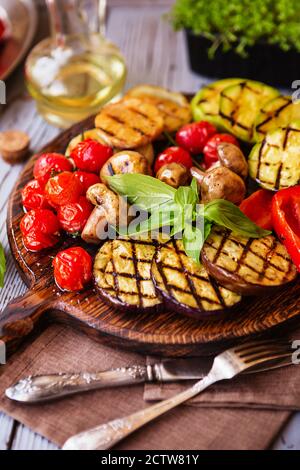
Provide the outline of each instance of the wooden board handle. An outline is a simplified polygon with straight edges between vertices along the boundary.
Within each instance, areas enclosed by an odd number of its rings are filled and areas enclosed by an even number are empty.
[[[43,313],[51,307],[51,294],[46,290],[40,291],[33,289],[23,295],[15,299],[9,303],[0,315],[0,338],[8,336],[11,338],[21,338],[27,336],[33,329],[35,324]]]

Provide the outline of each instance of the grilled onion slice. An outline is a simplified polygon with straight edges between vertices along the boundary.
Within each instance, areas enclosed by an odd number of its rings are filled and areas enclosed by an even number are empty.
[[[137,98],[126,98],[116,103],[110,104],[104,107],[96,117],[95,121],[95,125],[104,141],[115,147],[125,149],[134,149],[140,146],[148,144],[162,133],[164,127],[164,123],[162,115],[154,105]]]
[[[161,87],[150,85],[140,85],[128,91],[126,97],[134,97],[150,103],[157,107],[164,119],[164,130],[170,133],[176,132],[181,127],[191,121],[191,111],[189,103],[185,96],[180,93],[170,91]]]
[[[254,127],[256,118],[260,110],[265,103],[279,95],[277,90],[262,83],[249,80],[236,84],[224,89],[221,93],[220,102],[220,112],[225,128],[237,137],[247,142],[254,142]]]
[[[151,262],[156,250],[156,244],[150,240],[146,239],[139,240],[125,239],[118,239],[106,242],[97,253],[94,264],[94,282],[97,290],[104,301],[117,308],[138,312],[139,311],[156,312],[163,309],[163,303],[156,293],[151,276]]]
[[[259,183],[264,188],[275,191],[295,185],[299,184],[300,180],[300,123],[299,121],[275,130],[268,133],[263,141],[255,145],[250,154],[248,162],[249,168],[249,175]]]
[[[294,121],[300,120],[300,102],[294,104],[291,97],[285,96],[279,96],[267,103],[263,106],[256,120],[255,127],[255,140],[258,142],[263,140],[268,132],[277,129],[277,128],[286,126],[290,123]]]
[[[202,261],[207,270],[220,284],[238,293],[248,295],[254,295],[263,293],[293,281],[297,277],[297,272],[284,246],[273,235],[258,239],[248,238],[244,238],[234,234],[230,231],[215,227],[206,242],[202,250]]]
[[[194,121],[198,121],[205,120],[210,122],[218,126],[218,127],[222,127],[223,122],[220,113],[219,105],[220,103],[220,97],[221,93],[224,89],[236,84],[243,83],[245,80],[237,78],[230,78],[217,81],[203,88],[196,94],[191,103]]]
[[[153,280],[156,288],[163,297],[165,301],[166,306],[183,314],[196,318],[211,317],[215,315],[219,317],[221,312],[235,305],[241,301],[241,296],[221,286],[211,277],[203,266],[197,264],[184,253],[182,240],[173,240],[164,245],[161,245],[153,259],[151,271]]]

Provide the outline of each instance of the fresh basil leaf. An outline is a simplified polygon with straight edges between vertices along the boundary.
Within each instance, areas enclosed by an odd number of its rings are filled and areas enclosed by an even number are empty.
[[[211,222],[231,230],[235,233],[242,236],[252,238],[262,238],[272,233],[259,227],[253,222],[236,206],[231,202],[221,199],[217,199],[212,201],[205,206],[204,213],[205,217]]]
[[[193,191],[195,194],[198,200],[199,196],[198,185],[196,178],[193,177],[191,183],[190,187]]]
[[[179,205],[184,208],[188,205],[194,206],[197,202],[198,198],[194,191],[191,187],[186,186],[182,186],[177,189],[174,197],[174,201]]]
[[[183,243],[186,254],[191,258],[198,264],[200,263],[200,254],[204,243],[204,239],[202,230],[198,227],[196,227],[190,224],[186,224],[183,235]]]
[[[4,278],[6,270],[6,261],[4,251],[2,246],[0,243],[0,287],[1,289],[4,285]]]
[[[181,207],[178,207],[178,209],[175,216],[173,221],[173,225],[172,229],[170,233],[170,236],[174,236],[177,234],[181,234],[184,228],[184,226],[185,220],[183,211]]]
[[[210,234],[212,227],[212,222],[211,222],[206,219],[204,219],[204,240],[205,242]]]
[[[158,211],[154,213],[146,220],[138,224],[134,224],[134,221],[130,223],[125,233],[124,229],[119,229],[119,234],[125,235],[132,236],[149,232],[159,229],[159,228],[172,225],[175,215],[171,213]]]
[[[115,175],[107,178],[107,181],[110,188],[118,194],[127,198],[130,204],[134,204],[145,210],[150,212],[157,209],[160,205],[174,200],[176,190],[170,186],[155,178],[150,176],[139,174],[124,174],[122,175]]]

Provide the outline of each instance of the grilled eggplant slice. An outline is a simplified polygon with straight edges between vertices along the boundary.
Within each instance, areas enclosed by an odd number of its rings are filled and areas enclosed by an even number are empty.
[[[109,144],[115,147],[125,149],[134,149],[140,146],[149,143],[160,135],[164,128],[164,123],[162,115],[154,105],[136,98],[127,98],[115,103],[105,106],[100,113],[96,116],[95,125],[99,130],[101,137]]]
[[[191,121],[192,116],[190,106],[188,101],[184,95],[180,93],[170,91],[161,87],[149,85],[140,85],[129,90],[126,96],[139,98],[156,106],[162,114],[164,121],[164,130],[170,133],[176,132],[181,127]]]
[[[106,242],[101,248],[96,256],[94,266],[94,282],[97,290],[104,301],[117,308],[134,312],[142,311],[153,312],[157,312],[163,309],[163,302],[157,294],[151,276],[151,262],[156,250],[157,245],[149,239],[134,240],[132,239],[117,239]]]
[[[256,120],[255,127],[255,139],[258,143],[263,140],[268,132],[276,129],[280,127],[285,127],[290,123],[295,121],[300,120],[300,102],[293,103],[291,97],[285,96],[279,96],[267,103],[263,106]]]
[[[247,142],[253,142],[254,140],[255,120],[260,110],[266,102],[279,95],[277,90],[262,83],[249,80],[236,84],[224,89],[221,93],[220,100],[220,112],[225,128],[237,137]]]
[[[238,78],[230,78],[218,81],[217,81],[201,89],[194,97],[191,103],[192,111],[194,120],[197,121],[205,120],[210,122],[214,124],[219,127],[223,127],[223,122],[219,112],[220,96],[221,93],[224,89],[236,84],[243,83],[245,80]]]
[[[207,270],[221,285],[242,295],[256,295],[267,292],[293,281],[297,277],[297,272],[284,246],[273,235],[258,239],[248,238],[244,238],[234,234],[230,231],[215,226],[206,242],[202,250],[202,261]]]
[[[300,121],[289,124],[289,125],[270,132],[266,136],[264,140],[254,146],[250,154],[248,162],[249,168],[249,175],[259,183],[263,188],[275,191],[295,185],[299,184],[300,180]]]
[[[183,249],[183,244],[181,240],[173,240],[164,245],[161,245],[153,259],[151,271],[153,280],[156,288],[165,300],[166,307],[170,307],[183,314],[196,318],[214,317],[215,316],[220,317],[221,313],[240,302],[241,296],[219,285],[214,279],[210,277],[204,266],[196,264],[192,259],[187,256]]]

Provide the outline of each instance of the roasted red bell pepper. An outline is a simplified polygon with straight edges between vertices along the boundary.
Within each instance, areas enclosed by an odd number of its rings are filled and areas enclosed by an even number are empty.
[[[299,272],[300,272],[300,185],[281,190],[274,195],[272,202],[272,216],[273,226],[279,238],[285,246]]]
[[[247,198],[243,200],[239,207],[244,214],[257,225],[262,228],[266,230],[273,230],[271,210],[274,193],[264,189],[262,189],[255,192]]]

